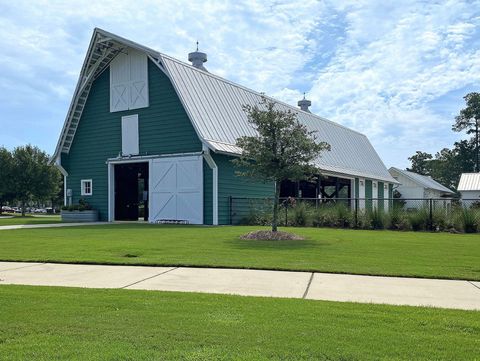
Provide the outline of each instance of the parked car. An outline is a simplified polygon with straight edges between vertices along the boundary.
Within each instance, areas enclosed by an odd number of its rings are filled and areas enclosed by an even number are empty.
[[[2,211],[5,212],[14,212],[13,208],[12,208],[8,206],[2,206]]]

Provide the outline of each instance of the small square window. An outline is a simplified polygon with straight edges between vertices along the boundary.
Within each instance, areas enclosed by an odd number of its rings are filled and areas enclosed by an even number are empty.
[[[83,196],[92,195],[93,191],[92,180],[90,179],[86,179],[88,180],[81,180],[81,195]]]

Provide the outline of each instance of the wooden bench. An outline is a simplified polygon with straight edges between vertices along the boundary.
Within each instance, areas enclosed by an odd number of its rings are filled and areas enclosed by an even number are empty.
[[[189,221],[187,220],[168,219],[167,219],[158,219],[160,220],[156,220],[155,223],[160,224],[189,224]]]

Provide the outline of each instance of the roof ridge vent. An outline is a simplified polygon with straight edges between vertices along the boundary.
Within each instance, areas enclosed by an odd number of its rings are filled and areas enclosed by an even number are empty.
[[[309,107],[311,106],[311,101],[306,99],[305,97],[306,93],[304,91],[304,94],[303,99],[298,101],[298,105],[302,111],[305,111],[310,113]]]
[[[188,54],[188,60],[192,63],[192,67],[193,66],[204,71],[208,70],[204,67],[203,63],[207,62],[207,54],[199,51],[198,46],[199,42],[197,40],[196,45],[196,51],[192,52]]]

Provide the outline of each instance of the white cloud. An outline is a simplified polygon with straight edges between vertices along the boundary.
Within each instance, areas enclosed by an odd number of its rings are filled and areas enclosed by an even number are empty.
[[[0,105],[2,113],[18,111],[28,101],[32,116],[48,126],[45,131],[30,134],[31,140],[52,151],[63,120],[59,115],[66,112],[93,28],[100,27],[186,61],[187,55],[200,40],[200,49],[208,53],[207,68],[217,74],[259,91],[263,91],[291,104],[295,104],[306,90],[316,112],[367,134],[387,164],[405,165],[406,157],[418,149],[433,151],[450,143],[455,136],[450,133],[451,119],[444,118],[429,103],[454,90],[473,84],[480,85],[480,53],[478,42],[471,46],[480,33],[480,2],[467,1],[420,2],[409,0],[394,2],[357,0],[305,1],[188,1],[162,2],[147,0],[134,2],[122,0],[87,3],[80,1],[61,2],[42,0],[33,1],[0,2],[0,45],[3,49],[0,55]]]
[[[378,9],[377,4],[370,2],[350,8],[347,17],[347,36],[326,67],[327,73],[321,74],[312,86],[310,97],[315,105],[314,109],[326,116],[366,133],[389,164],[406,165],[406,158],[418,149],[434,151],[444,146],[450,146],[453,135],[450,130],[453,119],[446,119],[443,114],[438,114],[428,107],[429,102],[451,91],[473,84],[480,85],[480,49],[469,49],[466,42],[479,26],[472,24],[466,14],[472,13],[472,5],[456,1],[441,6],[425,3],[421,7],[415,2],[401,2],[391,9]],[[475,10],[480,11],[479,5]]]

